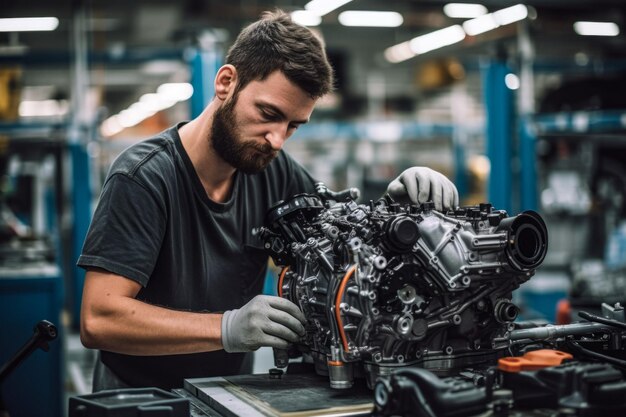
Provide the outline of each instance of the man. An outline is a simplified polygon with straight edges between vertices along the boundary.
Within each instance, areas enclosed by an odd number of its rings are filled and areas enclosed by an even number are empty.
[[[85,346],[101,350],[94,374],[94,389],[153,386],[169,389],[182,386],[183,379],[251,372],[250,352],[262,346],[285,348],[303,335],[305,318],[296,305],[278,297],[260,296],[267,259],[260,241],[250,231],[263,223],[265,212],[274,203],[298,193],[314,191],[314,181],[306,171],[281,150],[286,139],[302,124],[308,121],[318,98],[332,89],[332,71],[320,42],[311,31],[292,22],[289,16],[279,11],[265,14],[261,20],[242,30],[215,78],[215,97],[199,117],[187,123],[182,123],[124,151],[111,167],[78,264],[87,270],[81,314],[81,340]],[[456,189],[444,176],[426,168],[408,170],[390,185],[390,193],[420,202],[434,197],[439,207],[457,205]]]

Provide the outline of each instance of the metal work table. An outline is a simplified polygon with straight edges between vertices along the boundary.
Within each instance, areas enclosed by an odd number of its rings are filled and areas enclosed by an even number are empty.
[[[175,393],[190,400],[192,417],[206,416],[211,417],[265,417],[368,416],[373,408],[373,392],[365,386],[364,380],[357,380],[353,388],[345,390],[330,389],[328,378],[311,373],[288,373],[279,378],[272,378],[266,374],[191,379],[185,380],[184,389],[174,390]]]

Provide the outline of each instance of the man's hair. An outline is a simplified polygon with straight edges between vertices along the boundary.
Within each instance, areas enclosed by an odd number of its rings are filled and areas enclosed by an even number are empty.
[[[320,39],[309,29],[293,22],[289,15],[279,9],[272,12],[265,12],[259,20],[243,29],[229,50],[226,59],[226,64],[231,64],[236,68],[238,76],[237,93],[252,81],[263,80],[275,70],[280,70],[288,79],[301,88],[313,98],[318,98],[333,90],[333,72]]]

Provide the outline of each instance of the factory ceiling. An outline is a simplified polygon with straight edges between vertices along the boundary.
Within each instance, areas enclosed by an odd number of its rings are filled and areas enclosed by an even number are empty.
[[[60,20],[56,30],[49,32],[0,33],[0,66],[21,65],[24,87],[50,87],[47,94],[56,97],[69,97],[71,93],[72,55],[77,41],[73,36],[73,26],[80,9],[84,11],[84,30],[79,43],[84,41],[89,55],[89,83],[105,90],[105,104],[111,112],[116,112],[160,83],[188,78],[189,67],[185,61],[185,50],[198,45],[217,45],[223,53],[243,26],[257,19],[262,12],[277,7],[289,12],[303,9],[308,0],[273,0],[235,1],[193,0],[177,1],[151,0],[95,0],[87,1],[1,0],[0,18],[17,17],[54,16]],[[510,52],[516,48],[517,25],[509,25],[489,33],[466,38],[463,42],[395,64],[388,63],[383,56],[386,48],[420,35],[469,20],[449,18],[443,11],[446,0],[354,0],[322,17],[321,23],[316,28],[323,36],[331,55],[346,67],[367,69],[378,68],[385,73],[413,67],[438,56],[453,56],[462,61],[498,51]],[[534,45],[536,60],[571,59],[582,52],[591,59],[621,59],[626,55],[626,3],[622,0],[529,0],[523,3],[531,8],[526,28]],[[402,26],[393,28],[359,28],[342,26],[338,20],[339,13],[346,10],[382,10],[399,12],[403,18]],[[621,27],[622,33],[613,37],[580,37],[572,29],[573,22],[581,20],[612,21]],[[480,2],[491,12],[520,3],[515,1],[484,0]]]

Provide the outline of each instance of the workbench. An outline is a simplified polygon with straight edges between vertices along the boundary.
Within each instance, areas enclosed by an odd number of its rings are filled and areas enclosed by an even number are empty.
[[[366,387],[364,379],[357,379],[352,389],[340,390],[330,388],[328,378],[308,372],[306,373],[287,373],[280,376],[266,374],[190,379],[185,380],[184,389],[174,390],[175,393],[190,400],[192,417],[264,417],[369,416],[373,406],[373,391]]]

